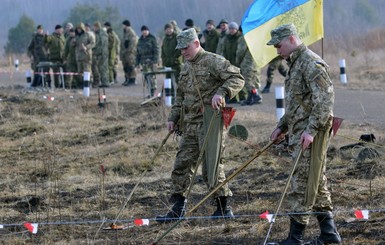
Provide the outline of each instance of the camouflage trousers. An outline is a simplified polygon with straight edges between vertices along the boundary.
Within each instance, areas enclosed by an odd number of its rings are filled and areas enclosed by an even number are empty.
[[[86,60],[77,60],[77,72],[83,74],[85,73],[83,72],[91,72],[91,62]],[[83,75],[79,75],[80,77],[79,81],[81,82],[79,87],[82,88],[83,88]]]
[[[149,90],[151,90],[155,91],[157,88],[157,83],[156,76],[154,75],[144,75],[144,80],[145,78],[146,85]],[[146,64],[142,64],[142,68],[144,73],[147,72],[152,72],[153,70],[153,64],[147,63]]]
[[[323,212],[332,211],[332,206],[331,195],[328,189],[327,184],[327,179],[325,174],[326,170],[326,157],[321,167],[321,173],[319,181],[318,191],[315,196],[314,204],[306,205],[306,196],[308,185],[309,172],[311,159],[311,147],[303,151],[302,156],[299,160],[297,167],[293,175],[291,182],[291,190],[287,196],[287,201],[291,212],[297,213],[314,212]],[[310,215],[292,215],[291,218],[298,222],[306,225],[309,221]],[[295,149],[292,155],[294,161],[298,155],[299,151],[299,147]],[[323,152],[319,154],[323,154],[326,156],[327,145],[326,145]]]
[[[287,71],[286,67],[282,64],[282,58],[275,58],[268,64],[267,73],[267,84],[270,85],[272,84],[274,76],[274,72],[277,68],[279,72],[283,77],[286,77]]]
[[[125,75],[125,79],[127,80],[131,78],[136,78],[135,63],[135,59],[130,55],[125,54],[125,55],[122,56],[122,62],[123,68]]]
[[[203,123],[199,124],[189,124],[184,126],[186,126],[182,136],[171,176],[173,187],[173,194],[179,194],[184,196],[187,194],[187,190],[192,180],[193,172],[196,167],[197,161],[199,157],[201,147],[203,144],[205,136],[204,134]],[[227,184],[218,190],[214,197],[223,196],[232,196],[232,193]],[[221,158],[218,168],[218,184],[222,183],[226,178],[224,172],[224,165]],[[203,156],[202,169],[202,175],[203,179],[208,187],[207,165],[209,165],[205,161]]]
[[[108,61],[108,57],[103,56],[99,55],[101,56],[94,56],[93,59],[92,71],[93,75],[93,81],[96,86],[100,85],[98,84],[107,85],[109,84],[109,76]]]
[[[82,75],[67,75],[66,78],[66,88],[81,88]],[[77,71],[77,64],[75,63],[71,63],[71,62],[66,64],[66,71],[72,73],[72,72],[76,73]]]

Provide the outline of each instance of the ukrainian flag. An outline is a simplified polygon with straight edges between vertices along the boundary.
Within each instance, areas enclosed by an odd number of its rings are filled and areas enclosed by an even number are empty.
[[[271,30],[283,24],[293,23],[296,27],[299,35],[301,39],[306,45],[310,45],[323,37],[323,0],[255,0],[251,5],[244,15],[242,21],[242,28],[246,42],[253,57],[259,67],[263,67],[271,60],[277,56],[276,49],[265,44],[271,39],[270,32]]]

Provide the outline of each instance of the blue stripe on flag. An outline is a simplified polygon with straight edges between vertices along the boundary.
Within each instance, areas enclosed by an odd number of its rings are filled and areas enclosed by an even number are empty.
[[[270,20],[291,10],[307,2],[312,0],[255,0],[251,5],[244,15],[242,21],[242,29],[244,34],[254,29]]]

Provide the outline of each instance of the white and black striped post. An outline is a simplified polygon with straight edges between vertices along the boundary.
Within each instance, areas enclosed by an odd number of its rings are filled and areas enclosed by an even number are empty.
[[[19,61],[17,58],[14,62],[14,64],[17,72],[19,69]]]
[[[276,106],[276,111],[277,121],[279,121],[285,113],[284,96],[284,86],[275,86],[275,90]]]
[[[343,85],[346,85],[347,84],[347,80],[346,69],[345,70],[346,64],[345,59],[341,59],[339,60],[340,72],[340,80]]]
[[[32,80],[31,77],[31,71],[29,70],[27,70],[25,74],[26,78],[26,82],[29,84],[30,84]]]
[[[169,107],[173,106],[172,105],[172,85],[171,78],[166,78],[164,81],[165,98],[165,105]]]
[[[89,97],[90,95],[90,88],[89,86],[91,73],[89,72],[84,72],[83,75],[83,96]]]

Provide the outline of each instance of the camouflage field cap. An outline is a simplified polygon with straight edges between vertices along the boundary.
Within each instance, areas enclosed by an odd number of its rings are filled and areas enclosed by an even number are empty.
[[[197,34],[194,28],[190,28],[181,32],[177,35],[177,44],[176,49],[181,49],[185,48],[192,42],[198,38]]]
[[[279,43],[285,38],[292,35],[297,35],[297,31],[295,26],[292,24],[287,24],[279,26],[271,31],[271,40],[266,44],[269,45],[275,45]]]

